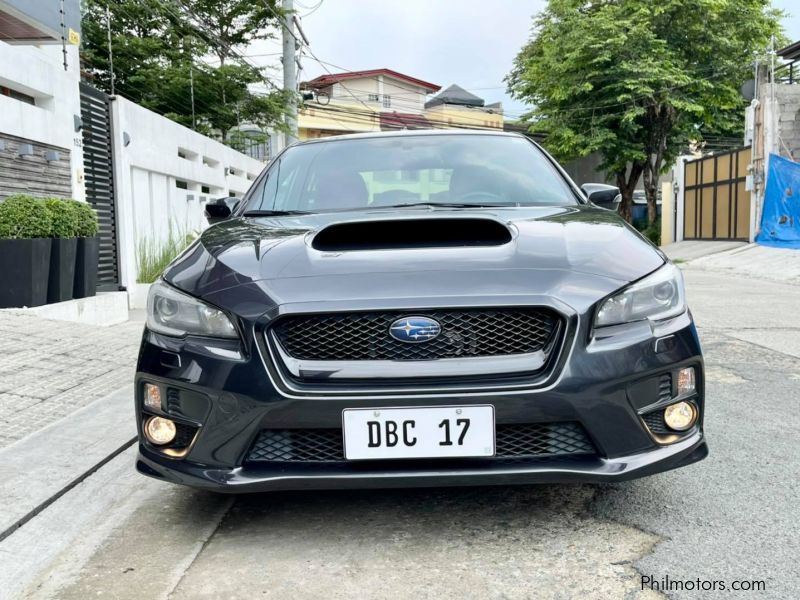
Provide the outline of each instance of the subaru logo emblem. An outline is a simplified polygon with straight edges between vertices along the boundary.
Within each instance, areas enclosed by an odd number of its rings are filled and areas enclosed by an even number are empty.
[[[401,342],[410,343],[417,343],[426,342],[434,339],[441,333],[441,325],[435,320],[430,318],[419,316],[409,316],[398,319],[391,324],[389,334],[395,339]]]

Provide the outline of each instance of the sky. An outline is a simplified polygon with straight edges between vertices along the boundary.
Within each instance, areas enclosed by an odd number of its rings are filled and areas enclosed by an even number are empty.
[[[502,101],[507,119],[515,119],[526,111],[526,106],[508,96],[503,80],[512,67],[514,57],[529,38],[533,16],[545,6],[545,0],[321,0],[294,0],[313,54],[333,73],[386,67],[444,87],[455,83],[483,98],[488,103]],[[248,49],[249,61],[259,65],[274,65],[269,77],[281,85],[281,74],[279,65],[280,39],[254,43]],[[784,19],[786,34],[793,41],[800,40],[800,0],[774,0],[773,5],[791,14]],[[301,81],[325,73],[324,67],[307,55],[302,61]]]

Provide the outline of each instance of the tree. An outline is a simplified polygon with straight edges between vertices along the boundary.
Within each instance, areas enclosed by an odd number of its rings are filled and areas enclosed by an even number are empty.
[[[107,25],[111,24],[115,91],[137,103],[208,135],[216,135],[226,142],[230,131],[243,122],[282,129],[287,102],[286,94],[276,88],[266,93],[255,93],[253,86],[268,83],[261,70],[245,60],[237,49],[253,40],[272,36],[269,28],[277,24],[280,13],[272,0],[267,4],[249,0],[92,0],[86,0],[83,21],[84,44],[81,54],[85,72],[98,88],[111,92],[111,81]],[[106,6],[110,14],[110,22],[106,16]]]
[[[598,151],[602,158],[600,168],[615,180],[622,193],[621,214],[630,222],[632,193],[642,176],[648,203],[648,222],[655,222],[658,177],[690,140],[702,141],[705,132],[736,134],[742,131],[745,102],[739,92],[741,84],[752,75],[753,53],[765,51],[771,35],[780,33],[780,11],[771,9],[769,0],[603,0],[550,0],[545,10],[535,17],[532,39],[522,48],[507,79],[511,95],[534,106],[528,117],[531,131],[546,133],[545,145],[561,160],[570,160]]]

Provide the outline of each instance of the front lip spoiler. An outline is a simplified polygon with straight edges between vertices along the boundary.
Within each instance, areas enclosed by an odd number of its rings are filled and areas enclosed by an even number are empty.
[[[499,464],[483,468],[408,470],[389,471],[385,469],[344,473],[333,473],[321,469],[317,472],[307,469],[293,475],[290,463],[274,471],[245,467],[222,469],[209,468],[182,461],[167,461],[140,445],[136,468],[140,473],[166,481],[221,492],[233,493],[300,490],[430,487],[582,482],[593,483],[624,481],[673,469],[700,461],[708,455],[708,449],[702,432],[698,432],[677,443],[634,455],[609,459],[590,456],[579,462],[554,460],[525,465]]]

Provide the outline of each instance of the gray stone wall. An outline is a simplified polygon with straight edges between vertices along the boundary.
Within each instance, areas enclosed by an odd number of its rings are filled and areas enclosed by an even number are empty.
[[[39,197],[51,196],[60,197],[71,197],[71,189],[70,150],[38,143],[0,133],[0,199],[18,193],[24,193]],[[32,154],[20,157],[20,152],[26,143],[32,147]],[[57,160],[47,160],[48,151],[56,152],[58,156]]]
[[[778,141],[778,149],[782,156],[796,160],[800,160],[800,85],[775,85],[775,95],[778,112],[778,130],[780,137]]]

